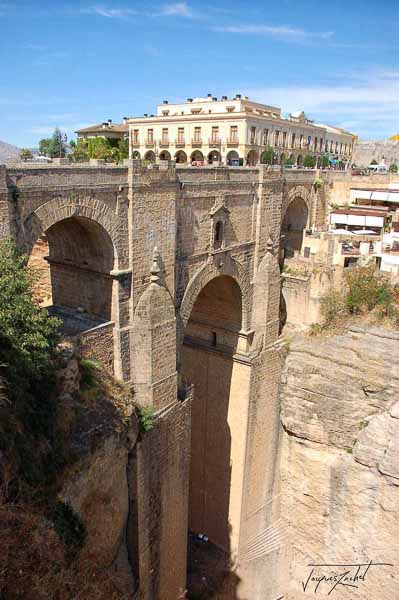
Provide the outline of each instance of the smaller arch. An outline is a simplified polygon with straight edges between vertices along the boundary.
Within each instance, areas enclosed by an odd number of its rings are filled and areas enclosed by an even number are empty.
[[[234,160],[238,160],[239,158],[239,154],[234,150],[230,150],[232,151],[229,151],[226,157],[227,163],[229,165],[231,165],[231,161]]]
[[[297,165],[300,166],[304,165],[303,164],[303,157],[302,155],[298,155],[297,161]]]
[[[211,164],[215,162],[221,162],[221,157],[220,152],[216,150],[213,150],[209,152],[208,156],[208,160],[209,164]]]
[[[254,150],[252,150],[248,153],[247,158],[247,165],[250,166],[255,166],[257,165],[259,161],[259,157],[258,153]]]
[[[136,160],[140,160],[141,158],[140,152],[136,150],[137,151],[134,151],[132,155],[132,159]]]
[[[176,152],[175,156],[175,160],[177,164],[180,164],[187,163],[187,156],[185,152],[181,150],[180,150]]]
[[[204,162],[204,158],[203,154],[200,150],[197,150],[193,151],[190,158],[192,164],[193,163],[200,162]]]
[[[144,160],[148,161],[152,163],[155,163],[156,159],[155,154],[151,149],[149,152],[148,150],[144,156]]]
[[[171,160],[171,156],[169,152],[166,150],[164,150],[160,153],[159,158],[161,160],[169,161]]]

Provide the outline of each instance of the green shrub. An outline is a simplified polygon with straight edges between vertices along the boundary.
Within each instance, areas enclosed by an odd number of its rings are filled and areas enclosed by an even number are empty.
[[[321,312],[323,319],[323,325],[328,326],[332,324],[339,318],[344,316],[347,312],[346,307],[345,298],[341,291],[332,289],[321,299]]]
[[[151,406],[146,407],[139,407],[139,413],[140,427],[142,432],[146,432],[150,431],[154,428],[155,424],[155,409]]]
[[[12,242],[8,240],[0,243],[0,376],[2,384],[0,414],[0,449],[15,468],[16,479],[21,479],[29,486],[38,486],[46,483],[53,474],[59,463],[58,444],[54,436],[54,424],[56,409],[52,396],[55,385],[55,361],[59,322],[36,304],[32,296],[32,288],[36,277],[27,266],[27,257],[21,254]]]
[[[399,313],[398,306],[398,292],[386,276],[382,274],[373,266],[358,266],[346,270],[344,286],[342,290],[331,289],[321,300],[321,310],[324,327],[334,324],[341,318],[349,315],[366,314],[372,311],[378,317],[391,319],[397,322]]]
[[[90,389],[97,386],[99,382],[98,379],[98,372],[102,367],[101,362],[95,359],[84,358],[80,360],[80,364],[81,378],[80,383],[82,389]]]
[[[370,311],[378,306],[382,312],[388,316],[394,309],[395,301],[394,290],[392,285],[384,275],[378,273],[374,266],[350,268],[346,274],[345,279],[348,290],[346,296],[346,303],[349,313],[356,314],[366,311]]]

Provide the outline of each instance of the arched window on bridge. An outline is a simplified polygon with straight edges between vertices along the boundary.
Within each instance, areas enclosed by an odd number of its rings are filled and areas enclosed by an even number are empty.
[[[216,249],[221,247],[223,242],[223,224],[221,221],[217,221],[215,225],[214,247]]]

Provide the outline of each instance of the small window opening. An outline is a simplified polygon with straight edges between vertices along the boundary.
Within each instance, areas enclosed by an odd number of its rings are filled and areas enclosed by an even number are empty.
[[[217,343],[217,334],[216,332],[212,332],[212,346],[215,347],[216,347]]]
[[[215,248],[220,248],[222,244],[223,236],[223,225],[221,221],[218,221],[215,226],[215,235],[214,242]]]

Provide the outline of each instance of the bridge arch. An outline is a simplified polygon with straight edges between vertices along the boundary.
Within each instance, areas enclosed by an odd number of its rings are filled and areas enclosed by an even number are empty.
[[[101,226],[107,234],[112,242],[114,257],[114,269],[119,267],[119,258],[121,247],[123,243],[119,229],[118,221],[115,215],[107,205],[98,199],[87,196],[72,195],[67,198],[55,198],[41,205],[35,210],[31,214],[26,220],[24,224],[23,231],[25,249],[29,253],[38,239],[46,233],[49,228],[62,221],[73,217],[82,218],[94,222]]]
[[[249,300],[249,284],[238,263],[222,253],[217,253],[210,262],[203,266],[191,280],[182,303],[181,312],[184,327],[181,351],[180,378],[182,386],[193,385],[191,453],[189,507],[189,531],[196,533],[203,532],[209,536],[209,542],[224,550],[227,566],[232,557],[237,555],[240,532],[243,496],[236,492],[244,489],[245,443],[249,410],[251,364],[246,349],[242,350],[241,341],[248,322]],[[221,564],[214,564],[211,568],[220,569]],[[189,554],[192,546],[191,540],[189,546]]]
[[[30,254],[39,240],[46,240],[48,245],[47,255],[41,264],[48,264],[47,269],[48,277],[47,284],[51,290],[50,295],[52,302],[50,310],[63,318],[65,333],[70,334],[80,333],[99,324],[114,321],[116,316],[117,282],[113,274],[118,272],[119,257],[123,254],[123,237],[114,214],[107,205],[97,199],[72,194],[66,198],[55,198],[37,208],[24,223],[24,237],[26,249]]]
[[[208,261],[196,272],[187,285],[180,308],[180,316],[183,327],[186,327],[197,297],[203,288],[213,279],[221,275],[227,275],[234,279],[240,288],[242,296],[242,327],[245,331],[249,328],[250,314],[251,285],[248,275],[244,266],[236,260],[227,254],[219,254],[213,255],[213,260]]]

